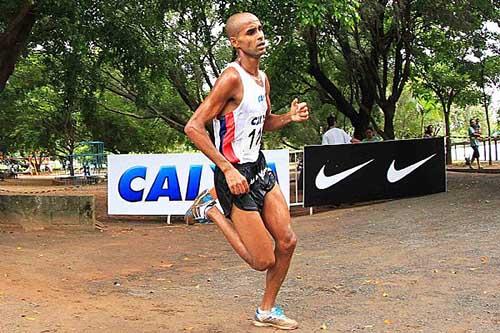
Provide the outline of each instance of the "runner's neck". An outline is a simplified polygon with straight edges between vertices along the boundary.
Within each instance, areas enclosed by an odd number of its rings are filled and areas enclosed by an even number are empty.
[[[236,61],[245,71],[255,79],[260,79],[259,74],[259,60],[257,59],[246,59],[238,58]]]

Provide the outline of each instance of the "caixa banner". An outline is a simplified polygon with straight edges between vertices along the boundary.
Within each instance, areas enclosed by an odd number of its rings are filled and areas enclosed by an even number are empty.
[[[108,155],[108,214],[115,215],[183,215],[191,205],[193,201],[202,190],[213,187],[214,165],[202,153],[192,153],[188,154],[156,154],[134,155]],[[263,152],[269,167],[276,173],[279,184],[288,204],[289,202],[289,159],[288,150],[271,150]]]
[[[428,139],[402,140],[354,144],[310,146],[304,147],[304,206],[310,206],[341,203],[351,203],[383,199],[422,195],[446,191],[446,183],[444,142],[443,138],[430,138]]]

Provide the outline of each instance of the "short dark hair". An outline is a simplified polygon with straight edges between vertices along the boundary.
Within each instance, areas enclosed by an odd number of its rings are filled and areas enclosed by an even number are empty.
[[[374,131],[372,127],[368,126],[365,131],[366,133],[367,130]]]
[[[327,123],[329,127],[331,127],[335,125],[336,121],[336,120],[335,116],[331,115],[327,117]]]

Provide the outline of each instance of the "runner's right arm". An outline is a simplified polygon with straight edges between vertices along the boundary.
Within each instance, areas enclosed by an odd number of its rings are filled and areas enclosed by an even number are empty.
[[[223,72],[216,82],[211,92],[199,106],[184,128],[185,133],[198,149],[200,149],[224,174],[230,190],[232,194],[237,195],[249,192],[249,186],[245,178],[216,148],[210,139],[205,127],[207,123],[211,121],[221,113],[226,105],[235,98],[235,87],[241,87],[241,82],[236,70],[229,68]]]

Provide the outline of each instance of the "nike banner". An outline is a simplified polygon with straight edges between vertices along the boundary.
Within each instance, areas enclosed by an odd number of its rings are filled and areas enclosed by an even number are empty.
[[[430,138],[426,139],[399,140],[354,144],[305,146],[304,151],[304,206],[308,207],[327,204],[350,203],[430,194],[446,191],[446,184],[444,142],[444,138]]]

